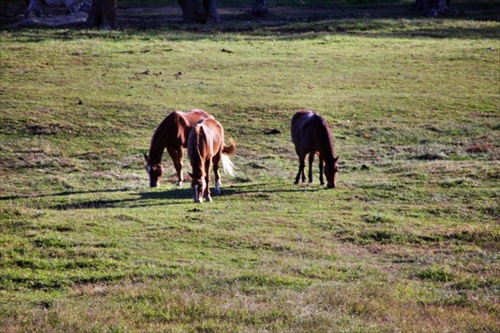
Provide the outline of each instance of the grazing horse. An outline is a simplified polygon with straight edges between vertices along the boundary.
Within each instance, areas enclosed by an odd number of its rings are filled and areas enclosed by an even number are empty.
[[[299,170],[294,183],[298,184],[302,175],[302,182],[305,182],[305,176],[304,172],[306,155],[309,154],[309,171],[308,176],[310,184],[313,180],[312,173],[312,165],[315,155],[319,154],[319,161],[320,179],[321,185],[324,185],[323,170],[328,182],[328,188],[334,188],[336,185],[336,175],[338,171],[338,157],[334,157],[334,146],[332,136],[328,127],[326,120],[321,116],[315,112],[308,110],[299,110],[293,117],[291,123],[291,134],[295,149],[299,159]]]
[[[176,171],[178,180],[176,185],[181,186],[184,180],[182,171],[183,163],[184,150],[187,146],[187,142],[190,131],[193,125],[199,120],[213,117],[204,111],[196,109],[186,112],[175,111],[171,113],[159,124],[152,137],[150,147],[149,154],[144,154],[145,159],[147,164],[146,168],[149,175],[150,183],[150,187],[158,187],[163,171],[161,160],[165,147],[173,161]]]
[[[232,146],[225,146],[224,139],[224,130],[221,124],[215,119],[204,119],[194,125],[189,135],[188,144],[188,154],[192,168],[192,173],[189,173],[192,179],[192,184],[195,202],[202,202],[204,196],[209,203],[211,200],[209,185],[210,178],[209,171],[212,163],[216,182],[216,192],[220,195],[220,186],[221,184],[219,170],[219,161],[222,161],[224,171],[234,177],[233,165],[229,158],[236,150],[236,146],[234,140],[230,140]]]

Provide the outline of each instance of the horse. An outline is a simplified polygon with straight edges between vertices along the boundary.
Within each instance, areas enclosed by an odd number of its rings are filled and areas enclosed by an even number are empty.
[[[334,152],[334,145],[331,133],[325,119],[317,113],[309,110],[300,110],[292,116],[291,127],[291,134],[295,149],[299,159],[299,170],[295,180],[294,184],[298,184],[301,177],[303,182],[305,182],[305,176],[304,172],[306,155],[309,154],[309,170],[308,175],[309,183],[313,183],[312,170],[312,164],[317,153],[319,157],[320,183],[324,186],[323,169],[328,183],[327,188],[336,188],[336,175],[339,170],[338,161],[339,157],[335,157]]]
[[[219,170],[219,161],[221,161],[225,172],[234,177],[233,165],[229,158],[230,155],[234,154],[236,147],[234,140],[230,139],[231,145],[226,147],[224,141],[224,130],[221,124],[215,119],[203,119],[194,125],[189,135],[187,151],[192,168],[192,173],[190,173],[195,202],[202,202],[204,196],[208,202],[211,202],[209,184],[210,180],[209,173],[210,167],[212,164],[216,182],[216,193],[220,195],[220,188],[221,184]]]
[[[164,149],[166,148],[174,164],[177,175],[177,185],[182,186],[184,179],[182,171],[183,165],[184,150],[187,146],[187,142],[190,131],[193,125],[199,120],[213,117],[204,111],[199,109],[195,109],[187,112],[175,111],[171,112],[157,127],[152,137],[149,152],[149,154],[143,154],[146,161],[146,169],[149,175],[150,187],[158,187],[163,173],[163,168],[161,161]]]

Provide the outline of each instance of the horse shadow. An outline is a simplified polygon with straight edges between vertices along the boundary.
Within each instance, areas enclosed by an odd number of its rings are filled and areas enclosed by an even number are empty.
[[[193,192],[191,187],[180,187],[159,191],[138,191],[134,192],[129,189],[114,189],[100,190],[78,191],[64,191],[55,193],[51,193],[32,195],[26,195],[6,196],[0,197],[0,201],[5,200],[12,200],[36,198],[64,198],[58,203],[53,203],[45,208],[62,211],[67,210],[92,209],[121,208],[136,208],[193,203]],[[279,190],[266,188],[265,183],[235,183],[221,188],[221,193],[217,195],[213,189],[212,196],[215,201],[219,197],[224,197],[239,196],[243,194],[287,192],[321,191],[321,188],[315,187],[296,186],[287,188],[283,188]],[[129,193],[129,197],[121,198],[76,199],[69,202],[66,197],[74,195],[99,194],[112,193]]]
[[[302,193],[306,191],[309,192],[316,192],[324,189],[321,187],[315,186],[293,185],[290,181],[290,186],[287,184],[278,189],[274,188],[265,188],[267,184],[261,183],[230,184],[232,185],[221,189],[221,194],[217,196],[231,196],[245,194],[268,193]]]
[[[18,195],[4,196],[0,196],[0,201],[8,201],[20,199],[40,198],[51,197],[62,197],[71,195],[86,194],[104,193],[123,192],[128,191],[125,189],[109,189],[105,190],[91,190],[65,191],[53,193],[34,194]]]
[[[143,192],[139,193],[141,200],[153,200],[162,199],[179,200],[183,200],[188,198],[192,198],[193,192],[191,188],[185,188],[180,187],[172,189],[161,191]]]
[[[108,199],[86,200],[70,203],[56,204],[51,206],[50,208],[58,210],[85,209],[112,208],[136,208],[181,204],[186,204],[188,199],[192,199],[192,190],[187,188],[177,188],[175,189],[161,191],[139,192],[131,192],[127,190],[123,190],[122,192],[127,192],[131,195],[127,198],[113,199]]]

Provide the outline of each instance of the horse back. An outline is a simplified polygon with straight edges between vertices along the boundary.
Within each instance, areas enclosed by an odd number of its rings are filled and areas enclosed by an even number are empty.
[[[291,133],[292,139],[296,147],[304,147],[309,146],[311,141],[314,134],[314,130],[316,122],[315,119],[320,116],[313,111],[307,110],[300,110],[292,116],[291,127]]]
[[[209,114],[203,110],[199,109],[195,109],[187,112],[179,112],[179,116],[182,116],[183,120],[179,119],[179,121],[182,125],[184,130],[183,137],[183,146],[187,148],[187,143],[190,131],[193,126],[198,122],[204,119],[213,119],[213,116]]]
[[[306,153],[317,151],[320,151],[320,147],[324,145],[325,141],[330,141],[330,136],[328,126],[324,118],[317,113],[309,110],[300,110],[292,117],[291,128],[292,141],[294,142],[296,149]]]
[[[204,157],[210,158],[221,151],[224,140],[224,134],[222,126],[218,121],[212,118],[207,118],[201,120],[194,125],[190,132],[188,142],[188,153],[192,153],[196,150]]]
[[[300,110],[293,115],[291,123],[292,129],[292,131],[295,125],[295,127],[299,126],[297,123],[297,122],[302,123],[313,115],[318,114],[310,110]]]
[[[164,137],[163,140],[165,142],[164,146],[179,147],[187,147],[187,142],[190,131],[194,124],[200,120],[206,118],[211,118],[212,116],[202,110],[197,109],[186,112],[176,111],[171,112],[160,124],[157,130],[157,134]]]
[[[209,118],[213,119],[213,116],[209,114],[203,110],[199,109],[194,109],[187,112],[183,112],[181,113],[185,118],[188,123],[192,126],[200,120],[203,119]]]
[[[207,118],[202,121],[204,131],[207,138],[207,142],[210,146],[213,156],[222,150],[224,139],[224,131],[222,125],[216,120],[212,118]]]

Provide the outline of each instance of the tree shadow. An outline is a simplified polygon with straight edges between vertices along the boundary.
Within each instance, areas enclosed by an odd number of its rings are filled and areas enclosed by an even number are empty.
[[[454,28],[440,28],[438,23],[432,28],[406,27],[408,18],[412,20],[427,19],[412,11],[412,2],[399,2],[393,3],[381,2],[377,4],[342,4],[330,3],[299,5],[277,5],[269,7],[270,11],[268,15],[256,17],[251,14],[250,8],[243,7],[238,4],[229,4],[218,9],[223,24],[189,25],[181,24],[182,14],[179,6],[138,6],[118,7],[117,18],[119,29],[125,32],[120,38],[131,37],[136,34],[157,35],[167,30],[180,32],[174,39],[182,40],[205,39],[207,34],[220,33],[236,33],[243,34],[250,38],[259,38],[270,35],[279,39],[296,38],[315,38],[315,36],[304,36],[310,33],[345,34],[362,35],[369,31],[368,37],[389,37],[466,38],[497,38],[499,30],[496,26],[478,28],[473,26]],[[429,18],[438,22],[444,20],[480,20],[499,21],[498,2],[494,0],[479,1],[464,1],[454,4],[452,14],[445,17]],[[36,31],[30,36],[23,37],[27,42],[53,38],[72,39],[78,34],[55,35],[48,32],[44,35]],[[118,36],[114,33],[90,30],[85,26],[72,27],[73,31],[80,31],[87,36],[105,37],[108,35],[114,39]],[[10,29],[10,25],[6,25],[0,19],[0,29]],[[59,15],[55,7],[48,15]]]

